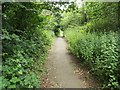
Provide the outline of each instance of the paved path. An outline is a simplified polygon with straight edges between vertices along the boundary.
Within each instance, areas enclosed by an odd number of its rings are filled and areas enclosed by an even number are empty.
[[[87,81],[87,84],[86,82],[86,78],[83,74],[87,75],[86,74],[87,72],[80,70],[77,68],[76,70],[76,66],[74,60],[74,59],[68,52],[66,43],[64,39],[59,37],[59,38],[56,39],[54,44],[53,45],[49,54],[48,59],[45,66],[46,66],[47,70],[47,76],[43,78],[43,83],[42,87],[51,88],[83,88],[90,87],[90,86]],[[82,75],[81,79],[80,76],[80,75]],[[89,82],[91,83],[90,79]]]

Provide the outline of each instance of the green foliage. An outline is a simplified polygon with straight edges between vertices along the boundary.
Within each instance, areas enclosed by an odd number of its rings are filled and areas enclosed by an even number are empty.
[[[40,75],[42,74],[43,70],[43,66],[47,52],[51,44],[53,35],[52,36],[52,31],[45,30],[44,26],[48,23],[45,21],[49,21],[49,16],[41,15],[42,9],[46,9],[46,6],[45,8],[43,3],[41,6],[41,3],[32,3],[28,2],[30,3],[4,3],[2,4],[3,10],[3,14],[2,19],[3,17],[2,40],[3,46],[2,63],[3,61],[2,74],[4,76],[0,77],[0,78],[2,81],[2,88],[39,88],[40,86]],[[39,75],[38,73],[39,71]]]
[[[98,77],[101,82],[103,82],[102,87],[105,88],[110,88],[112,89],[120,87],[120,69],[119,71],[120,65],[120,45],[118,31],[119,30],[118,26],[118,3],[106,3],[102,2],[98,3],[92,2],[83,3],[83,7],[79,8],[74,4],[76,3],[71,3],[71,4],[66,11],[61,11],[57,5],[61,5],[64,3],[54,3],[42,2],[38,3],[28,2],[14,3],[2,3],[2,20],[3,29],[2,27],[3,52],[2,57],[3,61],[3,65],[2,72],[3,76],[0,77],[3,83],[0,83],[1,88],[38,88],[40,84],[40,77],[43,71],[43,67],[45,59],[53,37],[54,37],[54,32],[57,37],[59,34],[60,30],[65,31],[65,35],[68,42],[68,46],[69,50],[79,58],[86,64],[89,65],[90,72]]]
[[[117,26],[118,22],[116,21],[117,24],[115,24],[112,20],[113,19],[106,18],[102,19],[101,18],[94,20],[87,23],[85,27],[86,27],[86,31],[91,32],[99,32],[97,33],[102,32],[116,31],[118,30],[118,27]],[[114,24],[113,25],[113,23],[114,23]]]
[[[89,67],[90,72],[94,75],[102,82],[101,85],[103,89],[106,88],[108,88],[114,90],[115,88],[118,89],[120,88],[120,69],[119,71],[120,65],[120,55],[119,30],[120,30],[118,26],[118,3],[109,3],[99,2],[101,3],[95,2],[87,2],[85,3],[84,3],[82,8],[78,9],[76,9],[77,13],[70,12],[66,12],[63,17],[61,24],[65,30],[65,36],[67,40],[68,44],[68,48],[70,51],[71,52],[79,58],[82,64],[87,65],[87,67]]]
[[[83,15],[79,13],[67,12],[68,13],[64,12],[63,14],[63,18],[61,20],[60,25],[61,25],[63,30],[67,29],[66,28],[75,26],[79,25],[83,25],[84,23],[84,16]]]
[[[118,38],[119,38],[117,33],[113,32],[107,33],[100,33],[99,35],[95,33],[87,33],[75,28],[71,28],[69,28],[66,32],[66,37],[68,41],[69,46],[69,50],[79,58],[83,62],[87,64],[90,69],[91,72],[98,77],[99,80],[101,80],[101,82],[104,82],[103,85],[104,88],[118,88],[119,85],[118,80],[119,77],[117,75],[119,74],[118,70],[119,70],[118,64],[119,66],[119,58],[118,60],[119,53],[118,48],[120,45],[118,45]],[[73,31],[72,29],[73,29],[75,30]]]
[[[118,16],[118,8],[119,10],[118,6],[118,2],[88,2],[84,3],[84,6],[82,8],[86,14],[87,15],[87,19],[88,21],[99,18],[111,18],[115,23],[118,19],[117,20]]]

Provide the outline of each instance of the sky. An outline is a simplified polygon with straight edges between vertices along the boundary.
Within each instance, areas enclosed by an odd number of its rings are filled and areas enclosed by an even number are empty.
[[[82,1],[80,0],[69,0],[69,2],[74,2],[79,6],[77,7],[82,7]],[[61,10],[66,9],[69,5],[69,3],[66,7],[65,9],[65,6],[63,4],[62,6],[56,5],[57,8],[58,6]],[[50,0],[52,1],[59,2],[61,0]],[[64,3],[66,1],[67,3],[67,0],[64,0]]]

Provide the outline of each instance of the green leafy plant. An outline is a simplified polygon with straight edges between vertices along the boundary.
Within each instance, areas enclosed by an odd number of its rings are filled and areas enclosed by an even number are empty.
[[[28,2],[20,3],[16,3],[9,2],[11,3],[4,3],[2,4],[3,10],[2,15],[3,13],[2,19],[3,17],[2,39],[3,43],[3,47],[2,62],[3,62],[2,67],[2,75],[0,78],[2,81],[2,83],[0,83],[1,88],[39,88],[40,86],[40,75],[42,74],[43,70],[43,65],[45,61],[48,50],[49,49],[54,35],[52,35],[52,31],[48,30],[45,30],[44,25],[47,25],[47,22],[45,22],[51,20],[47,17],[49,16],[41,15],[41,13],[43,9],[47,9],[47,7],[45,7],[41,6],[41,3],[30,3],[32,2],[26,3]],[[41,69],[41,73],[40,71]]]

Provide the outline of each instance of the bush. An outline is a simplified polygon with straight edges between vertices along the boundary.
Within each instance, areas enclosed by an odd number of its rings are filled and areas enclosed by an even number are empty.
[[[107,18],[98,18],[100,19],[93,20],[87,23],[84,27],[87,27],[85,29],[87,30],[85,31],[92,32],[99,32],[97,33],[102,32],[116,31],[118,30],[118,26],[117,28],[118,22],[116,21],[117,22],[113,22],[111,19]],[[114,24],[113,25],[113,23],[114,23]]]
[[[9,33],[4,30],[3,31],[3,64],[3,68],[2,66],[3,72],[3,77],[2,75],[3,83],[3,88],[23,88],[28,88],[39,87],[39,79],[40,75],[43,70],[42,71],[42,66],[44,63],[45,57],[49,48],[50,47],[52,38],[49,32],[48,34],[48,31],[39,31],[38,38],[35,39],[37,40],[30,40],[26,39],[26,40],[21,38],[18,36],[14,34],[10,35]],[[38,72],[40,72],[39,74],[35,74]]]
[[[3,13],[2,19],[3,17],[2,40],[3,48],[2,53],[2,75],[0,78],[2,80],[2,84],[0,83],[1,88],[39,88],[40,86],[40,75],[42,74],[43,70],[43,66],[47,53],[52,41],[52,31],[50,31],[46,30],[42,27],[47,24],[45,23],[46,19],[49,21],[49,19],[47,19],[47,16],[40,15],[40,13],[42,10],[41,5],[39,4],[29,2],[28,4],[27,2],[21,3],[14,3],[10,2],[12,3],[4,3],[2,4],[3,8]]]
[[[119,71],[120,65],[120,43],[118,31],[119,31],[118,18],[119,3],[115,3],[99,2],[84,2],[81,8],[77,9],[73,12],[72,11],[64,13],[63,19],[61,20],[61,24],[65,30],[65,35],[68,42],[68,49],[75,55],[85,64],[89,66],[90,72],[97,76],[100,81],[103,82],[102,85],[103,88],[108,88],[112,89],[116,88],[120,88],[120,69]],[[78,13],[73,13],[76,11]]]
[[[98,33],[100,34],[94,33],[88,33],[82,30],[80,30],[77,28],[68,28],[66,32],[66,38],[68,42],[68,47],[72,53],[76,55],[79,59],[83,59],[81,61],[85,63],[85,64],[89,66],[91,73],[92,73],[97,76],[100,81],[103,82],[102,85],[103,88],[118,88],[120,84],[118,81],[119,77],[118,78],[119,71],[118,73],[119,67],[119,53],[117,52],[120,52],[118,48],[119,46],[120,48],[120,44],[118,44],[118,33],[116,32]]]

